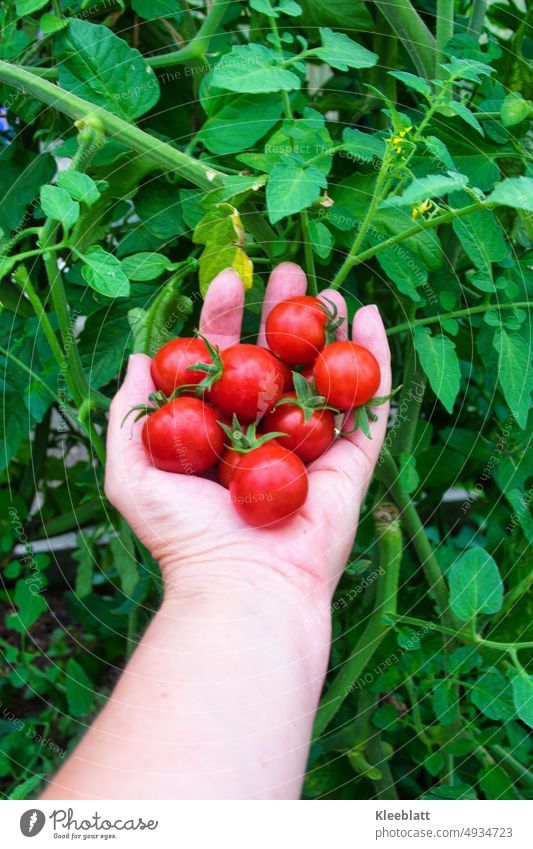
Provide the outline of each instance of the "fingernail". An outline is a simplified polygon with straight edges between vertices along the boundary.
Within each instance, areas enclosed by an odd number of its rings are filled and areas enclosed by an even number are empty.
[[[370,304],[366,307],[372,309],[379,313],[379,310],[376,304]]]

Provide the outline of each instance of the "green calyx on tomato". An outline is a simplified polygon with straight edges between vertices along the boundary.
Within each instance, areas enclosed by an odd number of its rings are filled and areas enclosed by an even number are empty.
[[[318,300],[319,306],[323,309],[327,316],[327,322],[324,329],[325,335],[325,345],[327,346],[337,339],[336,334],[338,329],[344,321],[344,317],[338,315],[338,309],[336,304],[328,298],[322,295],[323,300]],[[326,301],[329,306],[322,302]]]
[[[207,363],[201,362],[194,363],[187,368],[188,371],[202,372],[206,375],[195,387],[197,396],[200,397],[205,391],[210,389],[215,382],[220,379],[224,371],[224,367],[219,348],[218,346],[213,346],[209,340],[201,334],[197,333],[198,338],[203,341],[211,358],[211,362]]]
[[[341,436],[348,436],[360,429],[368,439],[372,439],[370,428],[370,423],[378,420],[378,416],[371,408],[383,406],[402,389],[402,385],[400,385],[388,395],[384,396],[376,396],[371,399],[365,404],[354,409],[353,414],[353,429],[349,431],[342,431]]]
[[[294,391],[297,397],[282,397],[273,408],[276,409],[281,405],[286,404],[297,407],[302,411],[305,423],[309,422],[314,412],[318,410],[330,410],[336,414],[340,413],[338,409],[327,404],[324,396],[317,394],[314,380],[310,382],[301,374],[297,372],[293,372],[293,377]]]
[[[272,432],[258,436],[256,434],[257,423],[253,422],[247,426],[246,431],[242,428],[236,415],[234,413],[231,427],[220,421],[217,422],[228,438],[230,443],[228,447],[232,450],[244,454],[264,445],[268,441],[276,438],[286,436],[286,434],[281,432]]]
[[[169,397],[167,397],[162,391],[158,390],[157,391],[149,394],[148,399],[150,403],[136,405],[130,409],[122,421],[121,428],[133,412],[137,411],[134,421],[135,422],[139,421],[144,415],[150,415],[174,398],[176,393]]]

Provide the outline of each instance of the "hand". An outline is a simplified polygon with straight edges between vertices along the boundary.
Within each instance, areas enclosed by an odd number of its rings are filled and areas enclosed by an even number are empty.
[[[309,494],[304,509],[277,529],[255,529],[245,524],[234,510],[228,491],[212,480],[163,472],[153,467],[140,438],[142,422],[121,424],[126,414],[135,405],[144,403],[154,388],[150,375],[150,359],[144,355],[131,356],[127,375],[111,406],[107,445],[106,494],[160,564],[167,588],[199,586],[203,579],[225,578],[261,591],[265,581],[281,581],[281,588],[286,586],[329,600],[351,551],[361,505],[382,446],[388,415],[388,404],[377,409],[378,420],[371,424],[372,440],[360,432],[341,438],[313,464],[309,474]],[[217,276],[210,287],[201,314],[200,331],[221,349],[240,341],[244,297],[242,283],[236,273],[228,269]],[[390,393],[390,353],[382,321],[375,305],[360,308],[353,321],[352,338],[373,352],[381,368],[380,396]],[[258,343],[265,346],[264,321],[275,304],[288,297],[306,294],[306,280],[302,269],[291,263],[282,263],[271,273],[266,292]],[[320,294],[336,304],[340,316],[347,316],[345,300],[336,291],[327,290]],[[337,333],[339,339],[348,338],[346,317]]]
[[[277,529],[252,529],[239,518],[225,489],[209,479],[161,472],[153,467],[140,439],[142,422],[121,424],[131,407],[145,402],[153,387],[148,356],[131,357],[127,376],[111,407],[106,475],[106,494],[161,565],[166,595],[104,708],[75,751],[51,783],[43,798],[296,799],[300,796],[315,712],[326,671],[330,644],[330,597],[352,548],[360,507],[384,438],[388,407],[380,407],[370,440],[360,433],[338,440],[311,468],[309,498],[301,511]],[[215,344],[225,347],[239,341],[243,306],[243,287],[235,272],[225,271],[214,280],[203,307],[200,329]],[[379,394],[388,394],[390,387],[389,350],[377,308],[365,307],[354,317],[353,338],[373,351],[380,365],[382,378]],[[275,303],[290,296],[305,294],[306,278],[299,267],[286,262],[272,272],[266,294],[262,323]],[[346,316],[346,306],[338,293],[324,292]],[[341,338],[347,334],[346,320],[338,330]]]

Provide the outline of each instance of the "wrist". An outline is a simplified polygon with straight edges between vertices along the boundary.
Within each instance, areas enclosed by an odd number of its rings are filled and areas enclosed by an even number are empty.
[[[308,681],[319,693],[326,673],[331,637],[331,611],[328,586],[318,583],[309,576],[297,575],[298,580],[291,580],[284,570],[259,562],[182,563],[174,569],[167,567],[164,598],[160,614],[173,622],[178,642],[184,631],[200,651],[211,652],[221,646],[236,654],[243,651],[254,656],[259,667],[286,665],[299,677]]]

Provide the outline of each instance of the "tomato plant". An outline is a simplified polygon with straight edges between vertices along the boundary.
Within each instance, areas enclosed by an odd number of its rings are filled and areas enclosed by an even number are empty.
[[[156,354],[167,343],[195,335],[203,296],[215,274],[229,267],[239,272],[245,288],[244,341],[255,343],[269,270],[281,261],[304,267],[311,299],[328,287],[343,293],[351,320],[361,304],[377,303],[387,327],[398,394],[392,399],[389,432],[361,516],[358,537],[332,606],[333,630],[331,669],[317,717],[304,798],[531,798],[532,656],[531,484],[531,294],[533,275],[531,8],[519,1],[421,0],[405,3],[324,0],[170,3],[8,0],[0,7],[0,316],[3,422],[0,456],[1,648],[0,791],[12,799],[35,795],[93,713],[162,595],[156,564],[102,495],[107,411],[130,353]],[[238,365],[244,425],[291,390],[286,368],[266,351]],[[323,317],[314,309],[305,312],[306,350],[288,356],[300,368],[322,344]],[[239,466],[241,499],[277,469],[266,461],[259,480]],[[234,390],[232,365],[209,390],[221,402]],[[335,404],[320,364],[313,365],[320,394]],[[287,449],[264,443],[259,458]],[[260,386],[268,356],[267,402]],[[305,476],[295,475],[296,504]],[[195,361],[212,365],[204,351]],[[353,376],[344,389],[352,399]]]

